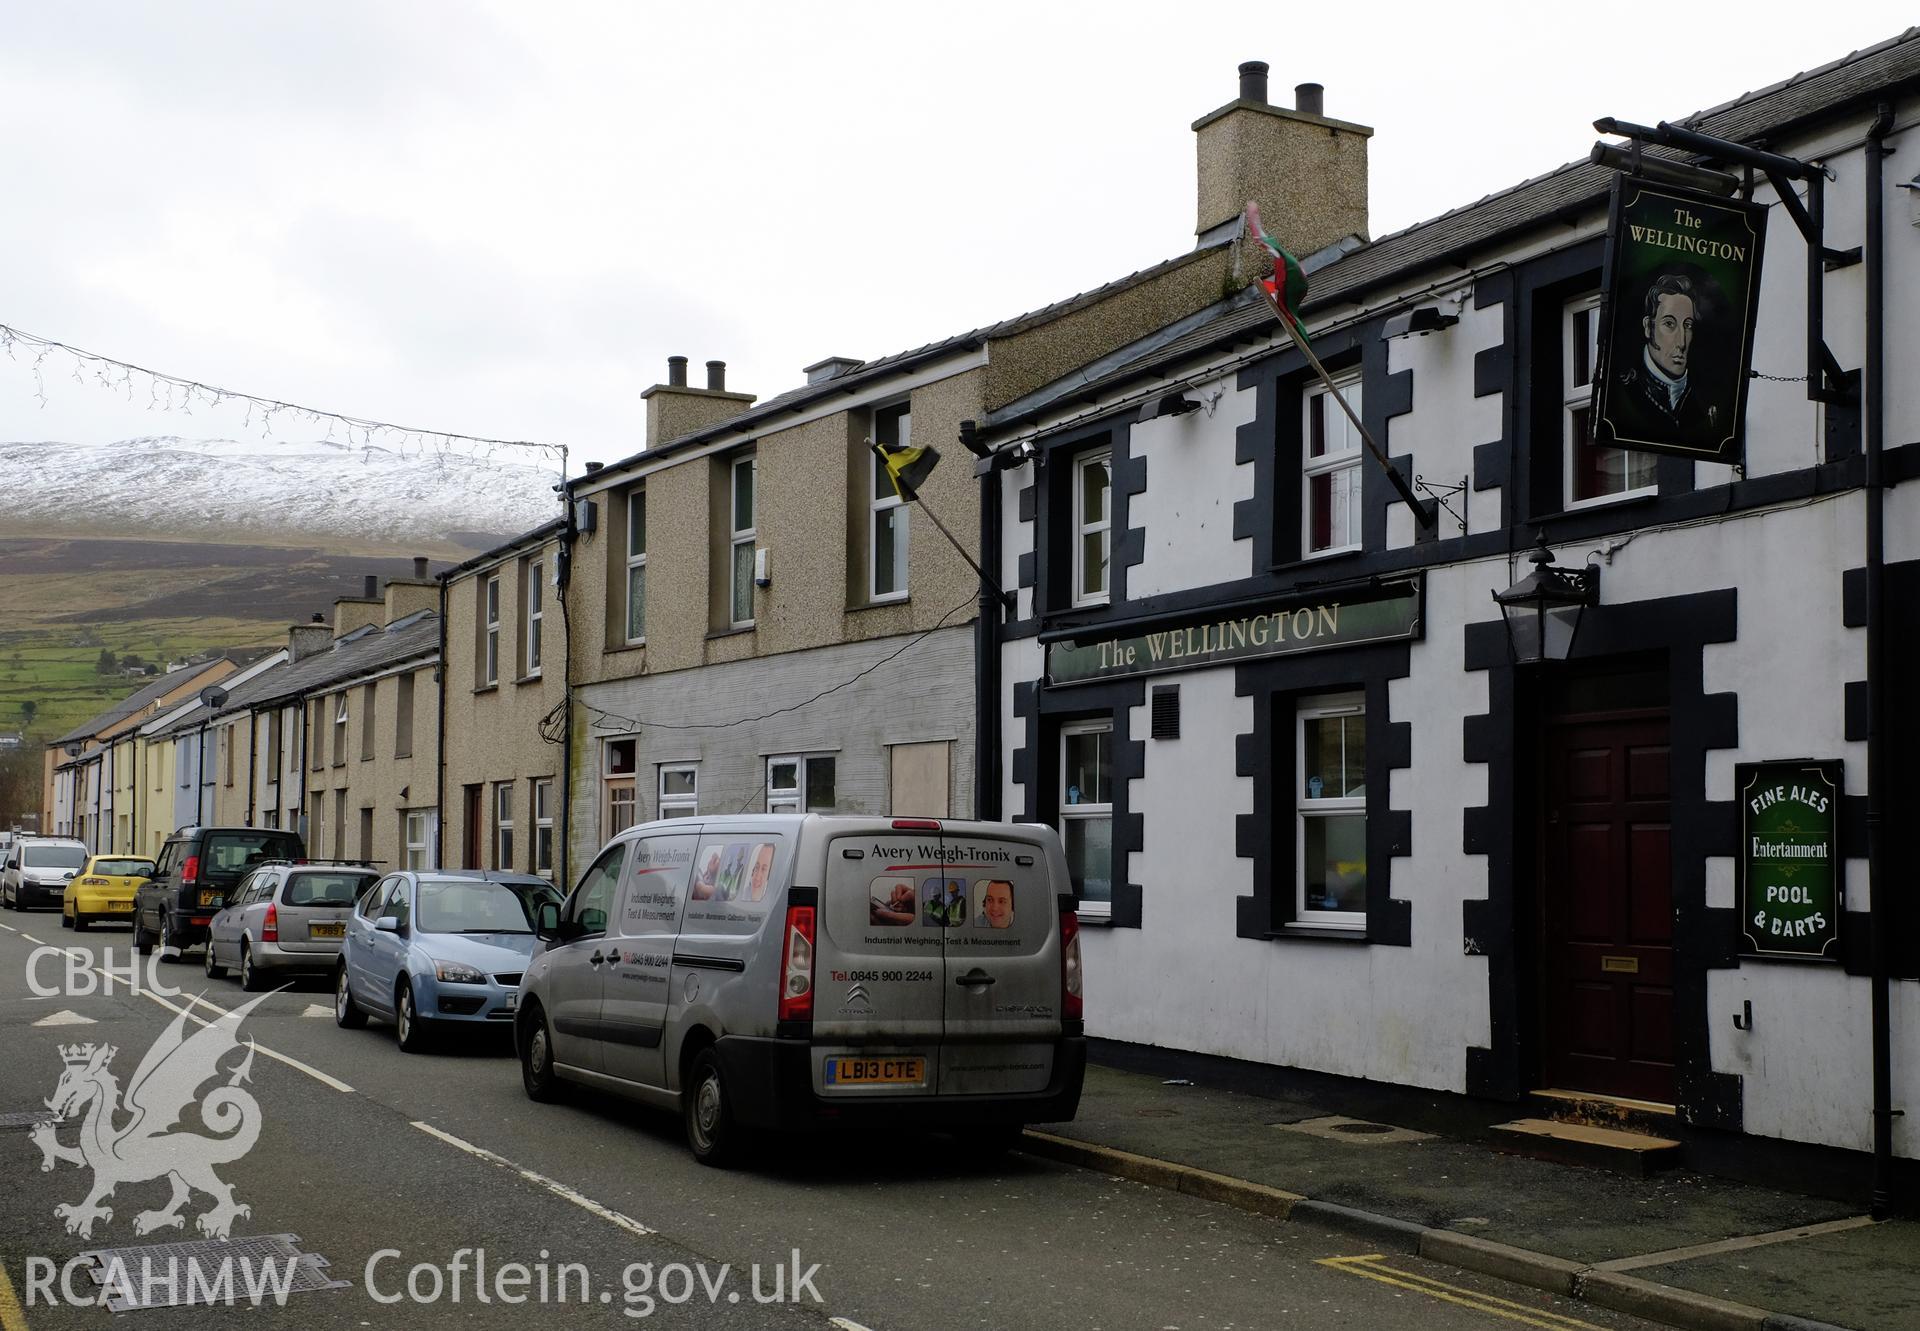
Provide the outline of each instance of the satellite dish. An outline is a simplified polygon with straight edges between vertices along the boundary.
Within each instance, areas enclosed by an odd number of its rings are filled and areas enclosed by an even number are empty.
[[[198,697],[201,703],[211,709],[217,709],[225,704],[229,696],[228,691],[217,686],[208,686],[200,690]]]

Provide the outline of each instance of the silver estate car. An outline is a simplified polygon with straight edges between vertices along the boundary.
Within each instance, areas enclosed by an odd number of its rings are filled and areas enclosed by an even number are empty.
[[[219,978],[231,967],[236,970],[243,989],[254,992],[267,986],[270,975],[294,972],[329,973],[337,966],[355,900],[381,875],[375,868],[349,865],[275,864],[256,869],[236,887],[228,904],[210,920],[204,970],[209,978]]]

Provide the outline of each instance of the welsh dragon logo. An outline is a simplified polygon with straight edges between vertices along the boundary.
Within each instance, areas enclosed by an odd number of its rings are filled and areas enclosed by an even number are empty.
[[[109,1067],[118,1049],[90,1043],[59,1047],[65,1068],[47,1105],[63,1122],[84,1114],[75,1146],[60,1144],[56,1124],[41,1124],[31,1136],[43,1153],[42,1173],[64,1162],[93,1170],[94,1184],[85,1199],[53,1208],[69,1233],[90,1239],[95,1222],[111,1223],[113,1210],[102,1204],[122,1184],[168,1179],[173,1195],[165,1207],[143,1211],[134,1218],[134,1231],[141,1235],[168,1228],[185,1229],[182,1211],[195,1191],[212,1197],[215,1204],[196,1218],[195,1226],[205,1236],[227,1239],[236,1219],[251,1215],[250,1207],[235,1203],[233,1189],[214,1173],[215,1167],[241,1159],[258,1140],[261,1118],[259,1103],[241,1084],[249,1079],[254,1051],[250,1040],[243,1059],[223,1075],[220,1062],[241,1047],[235,1032],[265,993],[188,1036],[184,1010],[146,1052],[122,1095]],[[181,1128],[182,1114],[197,1103],[199,1122],[214,1136]],[[225,1083],[200,1094],[202,1085],[224,1075]]]

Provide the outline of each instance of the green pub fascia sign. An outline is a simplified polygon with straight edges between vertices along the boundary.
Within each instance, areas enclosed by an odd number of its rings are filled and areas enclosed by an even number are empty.
[[[1419,637],[1421,626],[1421,585],[1416,581],[1358,593],[1352,599],[1328,597],[1312,601],[1249,610],[1174,627],[1136,630],[1126,635],[1052,642],[1047,649],[1047,682],[1054,686],[1087,683],[1358,644]]]
[[[1735,771],[1741,811],[1741,844],[1738,858],[1743,951],[1746,955],[1836,960],[1840,916],[1844,906],[1844,865],[1837,831],[1844,769],[1840,761],[1788,761],[1736,765]]]

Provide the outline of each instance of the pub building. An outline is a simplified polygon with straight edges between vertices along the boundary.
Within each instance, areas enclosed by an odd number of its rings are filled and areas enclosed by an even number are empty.
[[[1391,235],[1366,238],[1366,126],[1332,117],[1318,85],[1301,85],[1291,109],[1267,101],[1264,65],[1243,65],[1240,97],[1197,122],[1201,244],[1240,233],[1247,201],[1308,277],[1301,325],[1317,371],[1257,283],[963,430],[983,488],[982,543],[1009,610],[981,624],[981,814],[1053,823],[1064,837],[1081,913],[1090,1036],[1508,1102],[1516,1119],[1554,1119],[1554,1104],[1595,1100],[1705,1167],[1793,1168],[1844,1189],[1907,1189],[1920,1144],[1920,912],[1909,852],[1868,874],[1869,732],[1876,697],[1890,835],[1919,795],[1909,758],[1920,746],[1920,484],[1920,396],[1920,349],[1920,203],[1906,186],[1920,143],[1920,29],[1675,123],[1706,139],[1756,144],[1819,181],[1817,253],[1780,193],[1817,194],[1808,182],[1670,143],[1648,143],[1633,174],[1628,143]],[[1885,478],[1879,556],[1871,555],[1869,468]],[[1270,253],[1247,237],[1239,270],[1250,281],[1273,271]],[[1869,690],[1868,619],[1876,613],[1884,690]],[[1875,1016],[1875,927],[1883,931],[1886,1009]],[[1667,207],[1661,226],[1634,222],[1634,207]]]

